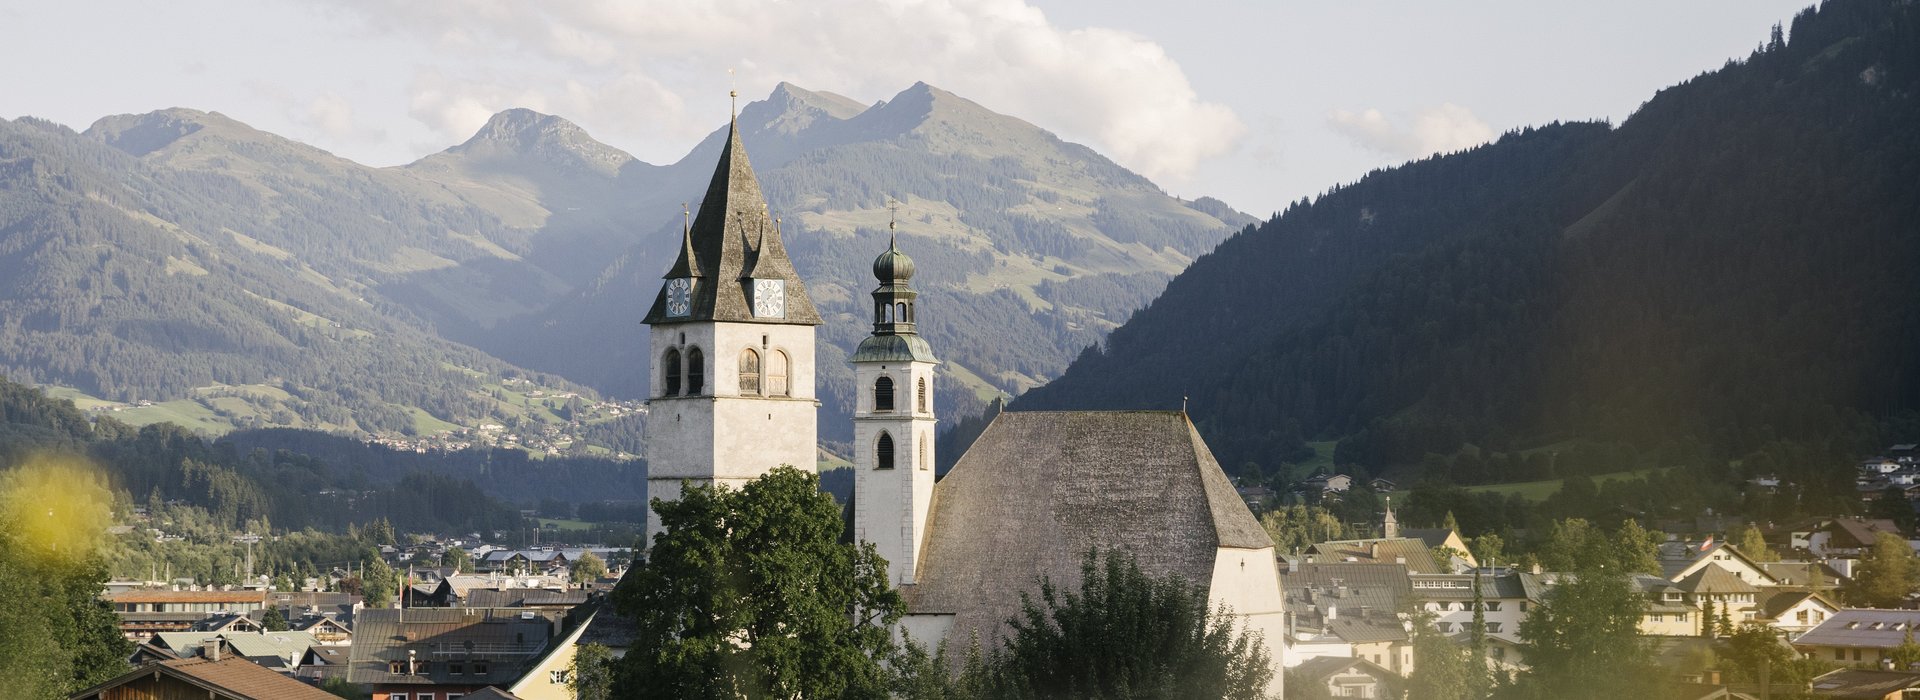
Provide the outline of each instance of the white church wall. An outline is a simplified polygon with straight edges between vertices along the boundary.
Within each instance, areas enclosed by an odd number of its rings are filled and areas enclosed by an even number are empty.
[[[902,616],[897,628],[917,643],[925,647],[930,654],[936,652],[941,640],[945,639],[954,622],[954,616],[950,614],[908,614]],[[967,650],[963,649],[958,650],[948,649],[949,654],[965,654]],[[983,646],[988,642],[982,640]]]
[[[1281,588],[1275,548],[1247,549],[1221,547],[1216,550],[1214,568],[1208,591],[1210,606],[1227,605],[1247,629],[1259,633],[1267,647],[1275,672],[1268,689],[1271,695],[1280,695],[1282,687],[1282,666],[1286,660],[1287,634],[1283,592]]]
[[[919,362],[898,363],[863,363],[855,366],[855,383],[860,388],[854,421],[855,511],[855,538],[873,544],[888,564],[889,581],[896,585],[913,583],[919,551],[924,539],[934,481],[933,473],[935,420],[932,410],[931,384],[934,364]],[[875,412],[873,384],[884,374],[895,382],[894,409],[884,412]],[[894,442],[894,469],[878,469],[877,444],[884,431]],[[927,412],[919,411],[918,384],[924,379],[929,386]]]

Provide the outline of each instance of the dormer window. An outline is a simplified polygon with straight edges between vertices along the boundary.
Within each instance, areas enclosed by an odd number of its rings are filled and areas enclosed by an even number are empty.
[[[894,407],[894,382],[889,376],[880,376],[874,384],[874,411],[892,411]]]

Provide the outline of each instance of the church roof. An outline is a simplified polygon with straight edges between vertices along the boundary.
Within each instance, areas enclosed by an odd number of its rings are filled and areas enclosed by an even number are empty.
[[[1069,590],[1078,586],[1083,558],[1093,548],[1122,550],[1132,555],[1150,576],[1177,575],[1191,582],[1210,585],[1218,547],[1247,549],[1271,559],[1273,543],[1240,498],[1186,415],[1178,412],[1120,411],[1112,412],[1008,412],[999,414],[935,489],[917,583],[905,591],[911,612],[954,614],[947,639],[961,649],[976,630],[987,645],[1019,609],[1021,592],[1037,593],[1042,576]]]
[[[876,334],[863,338],[849,362],[886,361],[909,362],[911,361],[938,362],[927,342],[916,334]]]
[[[767,210],[767,203],[751,167],[737,127],[733,123],[709,187],[681,243],[675,262],[665,277],[693,277],[691,313],[684,317],[667,317],[664,284],[644,320],[649,324],[714,321],[817,325],[822,322],[785,250],[778,225]],[[749,295],[754,278],[785,280],[785,315],[779,318],[755,317]]]

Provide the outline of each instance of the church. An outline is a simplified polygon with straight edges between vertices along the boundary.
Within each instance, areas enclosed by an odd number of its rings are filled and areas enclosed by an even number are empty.
[[[1019,608],[1021,592],[1037,592],[1042,575],[1064,588],[1078,587],[1082,558],[1093,548],[1125,550],[1152,576],[1173,574],[1206,587],[1211,605],[1228,605],[1244,626],[1263,635],[1276,670],[1271,691],[1280,690],[1285,623],[1275,546],[1239,496],[1184,411],[1002,412],[942,480],[934,478],[936,352],[916,331],[915,265],[890,232],[889,245],[873,263],[872,328],[850,359],[859,388],[853,416],[855,486],[852,531],[888,561],[888,577],[908,605],[902,630],[923,643],[964,651],[975,637],[990,645]],[[672,501],[686,484],[739,486],[784,464],[811,470],[816,466],[815,330],[822,322],[787,254],[748,160],[736,123],[731,128],[709,187],[648,314],[652,373],[646,447],[650,495]],[[649,514],[648,540],[660,531],[659,517]]]

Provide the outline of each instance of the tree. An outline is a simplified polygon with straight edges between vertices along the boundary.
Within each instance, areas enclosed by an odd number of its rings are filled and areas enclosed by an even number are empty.
[[[359,581],[360,591],[366,605],[370,607],[386,607],[398,591],[397,573],[384,560],[377,551],[370,550],[363,559],[361,576]]]
[[[350,700],[366,700],[369,696],[359,685],[347,680],[345,676],[334,676],[327,679],[320,684],[320,689],[336,696]]]
[[[576,700],[610,700],[613,688],[613,658],[610,650],[605,645],[591,644],[578,645],[567,675],[566,685]]]
[[[571,563],[569,567],[569,573],[572,581],[578,584],[583,584],[597,580],[607,574],[607,568],[604,562],[597,556],[590,552],[585,552],[579,559]]]
[[[1407,680],[1406,697],[1424,700],[1467,700],[1472,697],[1471,664],[1476,661],[1469,652],[1432,628],[1431,624],[1423,622],[1416,625],[1414,640],[1414,668]]]
[[[472,564],[471,557],[467,551],[459,547],[450,547],[441,555],[440,566],[454,569],[456,573],[468,573],[472,571]]]
[[[1857,606],[1887,608],[1898,607],[1914,589],[1916,581],[1920,579],[1920,564],[1916,563],[1914,553],[1899,535],[1883,532],[1877,534],[1875,541],[1862,558],[1854,577],[1845,589],[1847,600]]]
[[[1504,556],[1504,540],[1494,533],[1487,533],[1474,538],[1471,548],[1476,560],[1483,566],[1490,566]]]
[[[1750,523],[1741,531],[1736,545],[1736,549],[1755,561],[1764,562],[1778,561],[1781,557],[1767,545],[1760,529],[1754,523]]]
[[[634,644],[617,666],[614,695],[624,698],[842,697],[885,698],[893,679],[885,664],[898,653],[889,628],[901,616],[899,595],[888,587],[885,562],[870,545],[841,543],[841,508],[830,495],[820,492],[816,475],[784,465],[736,490],[723,486],[688,485],[677,501],[652,500],[664,530],[656,536],[648,562],[627,574],[635,580],[617,595],[616,604],[638,623]]]
[[[46,457],[33,460],[0,474],[0,684],[12,698],[59,698],[124,672],[133,645],[119,634],[117,615],[97,596],[108,577],[100,557],[100,546],[110,514],[111,493],[97,470],[77,459]]]
[[[280,613],[278,609],[274,607],[267,607],[262,617],[261,624],[262,628],[267,631],[274,632],[287,631],[289,627],[288,623]]]
[[[1913,631],[1909,628],[1905,633],[1902,643],[1889,652],[1888,657],[1894,664],[1893,669],[1901,671],[1911,671],[1914,664],[1920,664],[1920,644],[1916,644]]]
[[[1657,536],[1644,530],[1636,520],[1626,519],[1615,536],[1615,561],[1619,567],[1614,570],[1632,573],[1658,574],[1662,571],[1658,559],[1658,540]]]
[[[1831,664],[1823,660],[1803,657],[1782,641],[1777,631],[1763,624],[1747,622],[1726,638],[1722,657],[1729,681],[1737,683],[1759,683],[1764,675],[1769,687],[1782,694],[1792,688],[1806,688],[1813,678],[1831,669]],[[1920,647],[1914,647],[1910,653],[1920,655]],[[1913,643],[1909,633],[1908,644]]]
[[[1151,577],[1125,552],[1089,552],[1081,566],[1082,581],[1077,591],[1061,591],[1052,580],[1042,579],[1038,597],[1022,594],[1022,611],[1007,622],[1012,629],[1004,646],[994,652],[988,665],[990,696],[1013,698],[1263,698],[1273,673],[1267,648],[1259,634],[1237,628],[1228,609],[1209,610],[1205,590],[1174,575]]]
[[[1653,696],[1649,685],[1658,675],[1638,626],[1647,604],[1622,572],[1597,568],[1581,571],[1548,592],[1543,603],[1530,610],[1520,625],[1521,647],[1530,668],[1516,677],[1516,689],[1526,698],[1616,698]]]
[[[1305,549],[1316,543],[1345,538],[1346,530],[1340,519],[1329,510],[1319,506],[1293,505],[1271,510],[1261,515],[1260,522],[1273,540],[1278,551],[1289,552]]]

